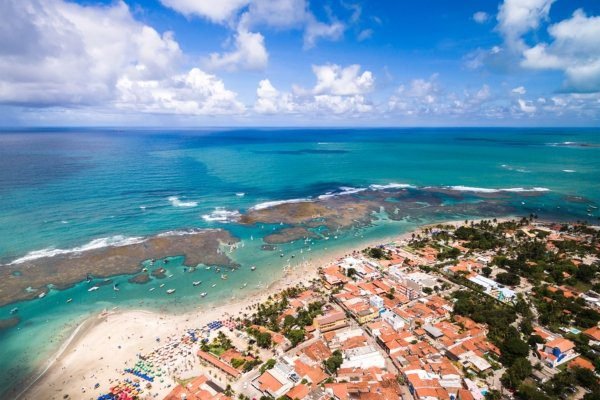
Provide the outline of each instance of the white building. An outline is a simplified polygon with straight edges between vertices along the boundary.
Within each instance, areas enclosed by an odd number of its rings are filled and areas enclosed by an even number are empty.
[[[372,295],[369,299],[370,305],[380,310],[384,308],[384,301],[381,297],[376,295]]]
[[[345,359],[340,368],[352,368],[367,369],[373,367],[381,368],[381,369],[385,368],[385,359],[381,353],[377,349],[370,345],[360,347],[347,350],[344,355]]]

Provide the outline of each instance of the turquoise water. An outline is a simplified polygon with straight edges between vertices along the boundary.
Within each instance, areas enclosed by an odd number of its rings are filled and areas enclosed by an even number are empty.
[[[51,291],[46,298],[18,304],[21,324],[0,334],[0,394],[40,366],[82,319],[104,308],[144,308],[181,312],[196,306],[206,306],[259,290],[281,275],[288,255],[294,254],[293,265],[331,250],[407,231],[422,223],[452,218],[464,219],[465,215],[439,213],[396,221],[382,220],[369,227],[340,233],[338,240],[320,241],[310,245],[299,242],[279,247],[286,255],[261,250],[262,238],[272,227],[247,227],[211,220],[215,208],[241,212],[258,203],[277,200],[313,197],[344,187],[366,187],[373,184],[404,183],[418,187],[437,186],[464,186],[480,188],[547,188],[543,196],[512,204],[523,216],[535,212],[548,217],[597,220],[597,209],[588,210],[589,205],[600,203],[600,131],[572,129],[499,129],[225,130],[216,131],[58,130],[0,132],[0,260],[6,263],[35,251],[76,248],[93,242],[98,245],[105,242],[191,228],[226,228],[245,243],[229,255],[243,266],[223,281],[218,273],[199,268],[192,272],[182,267],[180,258],[166,264],[172,277],[143,285],[127,284],[128,276],[114,277],[121,290],[115,293],[111,283],[90,294],[86,282],[65,291]],[[161,283],[178,291],[169,297],[156,288]],[[7,318],[12,305],[0,308],[0,318]],[[200,287],[192,287],[190,281],[202,280]],[[197,295],[204,290],[209,293],[203,300]],[[258,265],[257,272],[250,272],[249,265]]]

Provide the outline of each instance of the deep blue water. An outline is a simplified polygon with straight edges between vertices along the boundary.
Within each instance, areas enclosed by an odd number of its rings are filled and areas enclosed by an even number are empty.
[[[232,256],[242,264],[263,264],[273,271],[281,269],[277,257],[259,250],[260,240],[248,242],[250,236],[261,237],[256,229],[209,220],[216,207],[229,211],[244,210],[259,203],[276,200],[313,197],[344,187],[364,187],[374,184],[405,183],[418,187],[437,186],[463,186],[487,189],[498,188],[545,188],[550,191],[535,207],[548,209],[558,217],[586,217],[587,205],[600,203],[600,129],[305,129],[144,131],[140,130],[51,129],[0,132],[0,260],[8,262],[32,252],[83,246],[93,241],[111,241],[189,228],[218,227],[229,229],[249,244]],[[118,295],[109,290],[88,295],[84,286],[50,294],[44,299],[19,304],[22,321],[19,328],[0,333],[0,372],[11,372],[0,375],[0,392],[16,381],[11,376],[23,377],[40,365],[63,335],[84,317],[103,308],[118,305],[122,307],[175,308],[190,306],[198,299],[182,276],[177,298],[149,298],[147,287],[124,284]],[[338,246],[348,246],[362,239],[398,233],[414,227],[417,222],[408,220],[400,223],[382,223],[340,239]],[[238,287],[241,282],[250,282],[248,288],[277,277],[277,273],[261,275],[241,273],[227,283]],[[207,296],[207,301],[221,301],[229,297],[232,287],[217,291]],[[6,318],[11,306],[0,308],[0,318]],[[594,209],[588,217],[596,222],[598,209]],[[568,200],[581,196],[581,206]],[[66,298],[78,299],[71,304],[65,305]],[[213,275],[201,277],[207,281],[217,278]],[[325,251],[324,246],[316,246],[314,251]]]

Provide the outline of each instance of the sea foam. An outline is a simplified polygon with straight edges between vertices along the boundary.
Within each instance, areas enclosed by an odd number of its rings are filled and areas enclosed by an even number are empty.
[[[260,210],[270,208],[278,205],[290,203],[312,202],[314,200],[307,198],[301,198],[297,199],[292,199],[286,200],[272,201],[260,203],[250,208],[250,210]]]
[[[238,221],[241,215],[237,210],[233,211],[229,211],[222,207],[217,207],[214,211],[209,214],[206,214],[201,217],[208,222],[217,222],[226,223]]]
[[[523,188],[519,187],[515,188],[488,188],[472,187],[459,185],[457,186],[444,187],[447,189],[458,191],[478,192],[483,193],[513,192],[546,192],[551,190],[543,187]]]
[[[170,196],[169,198],[168,196],[168,201],[175,207],[195,207],[199,204],[195,201],[183,201],[178,198],[180,197],[174,196]]]
[[[66,254],[79,253],[91,250],[107,247],[117,247],[140,243],[145,239],[141,237],[128,237],[120,235],[113,236],[95,239],[83,245],[69,249],[64,249],[48,248],[32,251],[28,253],[24,256],[14,260],[9,265],[19,264],[25,262],[47,257],[53,257],[59,255]]]

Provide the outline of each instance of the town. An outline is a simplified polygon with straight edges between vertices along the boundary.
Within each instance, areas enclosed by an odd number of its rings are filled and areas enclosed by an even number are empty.
[[[197,329],[191,329],[163,344],[150,354],[140,355],[137,364],[128,367],[99,400],[153,398],[151,387],[160,384],[169,389],[168,400],[279,399],[341,400],[356,399],[474,400],[511,398],[530,399],[600,399],[600,326],[600,283],[598,276],[600,253],[600,229],[580,223],[539,223],[534,215],[520,220],[484,220],[424,227],[404,239],[354,252],[318,269],[318,278],[284,290],[235,317],[224,318]]]

